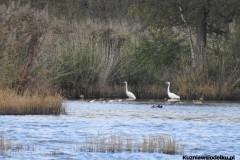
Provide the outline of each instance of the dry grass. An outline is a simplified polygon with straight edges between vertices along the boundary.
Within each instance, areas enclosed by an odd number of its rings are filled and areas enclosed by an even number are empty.
[[[220,84],[220,83],[207,79],[203,79],[199,78],[198,80],[197,76],[192,76],[182,75],[180,78],[180,76],[175,80],[173,82],[171,86],[171,90],[179,94],[180,96],[181,97],[185,99],[198,99],[201,97],[202,97],[206,100],[226,99],[231,99],[231,89],[227,83]]]
[[[44,10],[37,10],[31,7],[29,2],[24,7],[13,1],[10,6],[0,5],[0,37],[1,44],[0,73],[0,87],[12,87],[14,83],[23,92],[31,86],[56,84],[69,96],[73,97],[79,93],[75,98],[82,94],[86,97],[90,98],[95,97],[106,97],[125,96],[121,85],[117,86],[112,86],[123,80],[135,77],[142,68],[136,67],[135,50],[139,40],[136,34],[141,27],[141,24],[131,23],[125,20],[96,21],[92,19],[85,19],[79,22],[72,19],[69,22],[66,17],[61,19],[53,18],[48,14],[47,6]],[[184,60],[179,71],[181,78],[174,74],[169,79],[168,71],[163,71],[164,74],[155,74],[161,79],[166,79],[172,83],[171,89],[184,99],[196,99],[203,97],[210,100],[215,99],[239,99],[239,80],[240,82],[238,70],[240,62],[239,58],[231,59],[235,57],[230,54],[226,60],[226,64],[219,64],[220,58],[208,55],[214,62],[213,66],[223,66],[218,69],[214,69],[217,73],[220,71],[224,73],[225,77],[220,81],[218,75],[213,79],[209,79],[201,75],[202,73],[195,73],[192,68],[188,68]],[[132,86],[131,90],[137,95],[137,98],[166,98],[166,85],[156,85],[148,86],[147,83],[142,85],[136,80],[137,86]],[[225,53],[231,53],[233,49],[227,47]],[[155,78],[147,75],[141,75],[146,76],[150,79]],[[229,68],[227,65],[234,66]]]
[[[12,146],[11,142],[6,140],[1,136],[0,137],[0,155],[2,155],[6,153],[10,150],[11,150],[11,146]]]
[[[77,150],[81,152],[109,152],[113,153],[120,152],[135,152],[154,153],[175,154],[179,154],[182,152],[183,146],[179,144],[170,136],[153,136],[155,135],[143,136],[140,140],[136,140],[134,139],[129,135],[124,136],[126,135],[119,134],[115,135],[111,134],[110,136],[104,135],[102,135],[96,138],[91,138],[82,143],[77,146]]]
[[[0,155],[13,154],[19,153],[23,151],[30,150],[32,151],[36,149],[32,146],[19,144],[20,143],[15,144],[17,143],[12,143],[12,141],[4,138],[4,137],[0,135]]]
[[[111,86],[107,84],[101,84],[97,83],[99,84],[89,86],[87,91],[84,96],[90,98],[127,98],[126,96],[125,89],[125,85],[120,83],[121,84],[115,84]],[[155,99],[162,99],[167,98],[167,86],[165,85],[144,85],[146,86],[140,85],[141,86],[134,85],[130,85],[129,84],[128,89],[136,95],[137,99],[150,99],[148,98]]]
[[[21,96],[17,95],[15,91],[8,89],[4,89],[0,90],[0,115],[37,115],[41,114],[46,115],[52,114],[50,115],[58,115],[62,113],[65,113],[65,109],[62,105],[62,98],[60,95],[56,95],[52,96],[53,95],[44,96],[36,94],[32,95],[25,95]]]

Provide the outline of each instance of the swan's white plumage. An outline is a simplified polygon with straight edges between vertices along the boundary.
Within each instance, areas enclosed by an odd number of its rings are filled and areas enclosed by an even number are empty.
[[[127,84],[126,80],[124,83],[125,83],[126,87],[126,95],[130,98],[127,100],[135,100],[136,98],[136,97],[132,92],[128,91]]]
[[[175,99],[173,100],[177,99],[175,100],[180,100],[180,96],[179,96],[174,93],[170,92],[170,82],[166,82],[167,86],[168,85],[167,91],[168,97],[171,99]]]

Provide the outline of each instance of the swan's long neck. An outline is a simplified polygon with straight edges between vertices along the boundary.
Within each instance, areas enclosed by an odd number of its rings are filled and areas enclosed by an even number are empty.
[[[170,84],[168,84],[167,92],[170,93]]]
[[[126,85],[126,92],[128,92],[127,83],[125,83]]]

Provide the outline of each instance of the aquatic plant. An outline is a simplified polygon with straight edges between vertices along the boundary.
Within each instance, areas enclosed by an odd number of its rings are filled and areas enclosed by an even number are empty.
[[[5,154],[9,149],[10,151],[11,146],[11,142],[10,141],[6,141],[3,137],[4,136],[0,136],[0,155]]]
[[[59,94],[53,95],[40,95],[36,93],[31,95],[27,94],[22,95],[18,95],[15,91],[8,89],[3,89],[1,90],[0,91],[0,115],[35,115],[40,114],[47,115],[51,114],[52,115],[58,115],[62,113],[65,113],[65,109],[63,105],[62,104],[62,98]]]
[[[117,134],[111,134],[110,136],[106,135],[99,135],[98,137],[94,138],[90,138],[85,141],[81,143],[77,144],[77,151],[82,152],[108,152],[112,153],[121,152],[136,152],[153,153],[174,154],[180,154],[182,151],[183,147],[181,144],[177,143],[175,139],[172,137],[168,135],[154,135],[142,136],[142,138],[138,139],[134,139],[133,137],[129,135]]]
[[[0,136],[0,155],[12,154],[21,153],[23,151],[27,151],[27,150],[33,151],[36,149],[33,146],[20,144],[21,143],[14,143],[10,140],[5,138],[1,135]]]

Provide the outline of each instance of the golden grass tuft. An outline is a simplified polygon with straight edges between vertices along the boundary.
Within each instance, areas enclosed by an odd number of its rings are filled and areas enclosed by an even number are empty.
[[[111,134],[110,136],[104,135],[100,135],[99,137],[95,138],[90,138],[85,141],[77,146],[77,150],[81,152],[108,152],[112,153],[127,152],[134,152],[153,153],[174,154],[179,154],[182,152],[183,146],[177,143],[175,139],[174,139],[170,136],[164,135],[160,136],[151,135],[147,136],[143,136],[140,140],[136,140],[131,137],[130,135],[126,135],[118,134],[117,135]]]
[[[0,115],[58,115],[62,113],[65,113],[65,109],[62,105],[62,100],[63,100],[61,96],[57,94],[58,95],[49,95],[45,96],[36,94],[30,95],[22,95],[24,96],[17,95],[15,91],[8,89],[4,89],[0,90]]]

